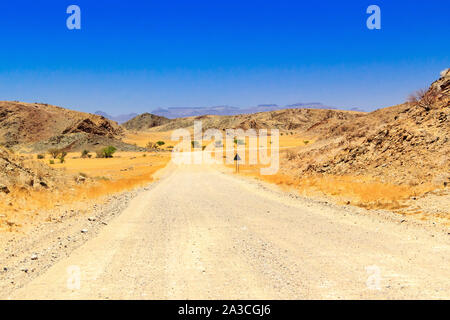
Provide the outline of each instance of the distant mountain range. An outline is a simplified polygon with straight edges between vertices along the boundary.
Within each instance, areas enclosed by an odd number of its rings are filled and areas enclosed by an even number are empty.
[[[198,107],[179,107],[159,108],[149,112],[153,114],[171,119],[195,116],[210,115],[227,115],[250,114],[261,112],[273,111],[283,109],[294,109],[298,108],[319,109],[336,109],[338,108],[327,106],[318,102],[312,102],[308,103],[298,103],[282,106],[275,104],[261,104],[253,107],[243,108],[228,106]],[[123,123],[137,116],[139,114],[133,113],[116,116],[112,116],[102,111],[98,111],[94,114],[105,116],[104,117],[119,123]],[[358,108],[352,108],[351,111],[364,111]]]
[[[138,114],[136,113],[124,114],[116,116],[113,116],[105,112],[101,111],[96,111],[95,114],[117,122],[120,124],[125,122],[138,116]]]
[[[230,106],[197,107],[182,107],[160,108],[152,111],[153,114],[173,119],[174,118],[208,115],[227,115],[250,114],[261,112],[264,112],[290,108],[304,108],[327,109],[336,109],[319,103],[298,103],[292,105],[284,106],[280,106],[276,104],[261,104],[253,107],[241,108]]]

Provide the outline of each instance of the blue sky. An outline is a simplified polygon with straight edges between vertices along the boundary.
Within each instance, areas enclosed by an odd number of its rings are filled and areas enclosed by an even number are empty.
[[[440,71],[450,66],[450,23],[448,18],[450,0],[414,1],[309,1],[214,1],[143,1],[85,0],[31,1],[16,0],[0,2],[0,100],[17,100],[31,102],[43,102],[89,112],[100,110],[113,114],[150,111],[160,107],[201,107],[223,105],[242,107],[273,103],[281,105],[313,101],[344,108],[359,107],[370,110],[403,102],[411,91],[427,86],[438,77]],[[366,26],[366,7],[376,3],[381,9],[381,30],[368,30]],[[80,5],[82,30],[66,29],[66,8],[72,4]]]

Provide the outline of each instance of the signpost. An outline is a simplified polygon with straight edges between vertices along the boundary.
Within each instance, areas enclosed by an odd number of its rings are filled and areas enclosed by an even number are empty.
[[[235,163],[236,167],[236,173],[240,172],[239,171],[239,161],[241,160],[240,156],[236,153],[235,157],[234,158]]]

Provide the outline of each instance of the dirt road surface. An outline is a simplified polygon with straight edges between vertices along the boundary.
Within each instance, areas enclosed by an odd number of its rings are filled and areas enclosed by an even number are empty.
[[[90,240],[23,287],[13,292],[8,298],[39,299],[269,299],[430,298],[450,298],[450,243],[448,234],[434,235],[427,231],[400,223],[394,223],[330,206],[293,198],[261,187],[244,179],[203,167],[187,166],[176,168],[149,190],[138,194],[123,213],[102,229],[98,236]]]

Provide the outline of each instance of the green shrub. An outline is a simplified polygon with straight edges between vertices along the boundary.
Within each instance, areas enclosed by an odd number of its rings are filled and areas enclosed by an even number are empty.
[[[37,159],[45,159],[45,155],[41,154],[38,154],[37,157]]]
[[[163,141],[158,141],[155,143],[159,146],[161,146],[165,144],[165,142]]]
[[[61,152],[58,158],[60,161],[60,163],[64,163],[65,161],[65,157],[67,156],[67,152],[63,151],[64,152]]]
[[[97,158],[113,158],[113,154],[118,150],[116,148],[112,146],[109,146],[97,151],[96,152]]]
[[[114,153],[118,150],[116,148],[112,146],[109,146],[104,149],[105,157],[108,158],[112,158]]]
[[[306,145],[311,141],[307,140],[305,140],[303,141],[305,145]]]
[[[54,160],[49,160],[49,164],[51,165],[55,164]]]
[[[89,155],[89,151],[87,150],[83,150],[81,154],[81,158],[87,158],[91,155]]]

